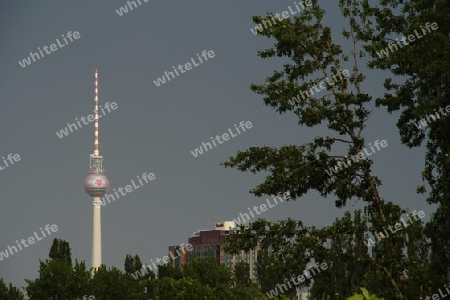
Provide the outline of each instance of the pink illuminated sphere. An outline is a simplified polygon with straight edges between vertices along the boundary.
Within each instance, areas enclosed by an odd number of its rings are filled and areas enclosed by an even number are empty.
[[[101,174],[90,174],[86,177],[85,182],[85,191],[92,197],[100,197],[104,195],[107,191],[109,188],[109,181],[105,175]]]

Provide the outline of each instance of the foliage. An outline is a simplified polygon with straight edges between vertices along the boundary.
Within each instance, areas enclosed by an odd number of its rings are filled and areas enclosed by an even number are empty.
[[[143,295],[143,291],[138,281],[114,267],[113,267],[108,270],[105,265],[101,265],[101,267],[96,271],[91,284],[92,288],[90,293],[95,296],[97,300],[119,299],[128,300],[135,300],[142,299]]]
[[[166,277],[159,280],[157,284],[158,295],[160,299],[170,299],[177,300],[190,299],[195,300],[214,299],[214,291],[208,286],[201,284],[198,280],[190,278],[184,278],[177,280],[170,278]],[[219,298],[224,300],[227,298]]]
[[[71,254],[71,250],[68,242],[55,238],[53,241],[49,254],[49,258],[55,260],[59,260],[64,261],[68,263],[72,263]]]
[[[199,259],[194,257],[189,263],[185,265],[183,272],[183,277],[191,278],[198,280],[202,284],[208,286],[212,288],[222,287],[226,289],[230,288],[231,282],[232,273],[222,265],[219,265],[214,257],[210,257],[206,259]]]
[[[243,261],[239,261],[241,262],[236,263],[233,269],[233,275],[232,273],[233,281],[234,285],[237,286],[247,287],[251,286],[252,282],[250,278],[250,266],[247,262]]]
[[[8,287],[2,278],[0,278],[0,299],[11,300],[23,300],[25,299],[24,294],[17,288],[15,287],[10,283]]]
[[[64,298],[79,297],[84,295],[83,291],[89,284],[90,276],[86,275],[90,272],[84,269],[84,263],[82,263],[75,268],[76,274],[74,274],[74,270],[71,263],[64,259],[55,258],[50,260],[40,261],[39,277],[34,280],[26,280],[28,286],[25,288],[30,299],[45,299],[54,300]]]
[[[326,126],[332,135],[324,135],[302,144],[285,145],[278,148],[262,146],[240,151],[222,165],[243,171],[267,174],[265,180],[249,191],[257,196],[289,193],[293,201],[311,191],[317,191],[322,197],[333,196],[336,207],[344,207],[349,201],[360,200],[365,202],[364,221],[359,213],[355,213],[354,221],[348,215],[329,228],[321,229],[309,228],[300,221],[287,220],[274,223],[254,222],[248,230],[242,230],[234,241],[236,247],[250,245],[255,246],[260,238],[264,249],[272,245],[277,256],[260,259],[273,260],[275,267],[267,272],[281,281],[300,273],[311,259],[331,259],[330,263],[335,274],[322,284],[322,292],[326,291],[331,280],[337,288],[331,295],[350,296],[361,282],[388,297],[403,299],[406,295],[416,297],[426,276],[418,271],[428,267],[426,243],[421,227],[412,232],[406,230],[380,242],[369,251],[363,242],[366,235],[380,232],[395,224],[405,211],[383,198],[380,191],[381,180],[372,172],[372,161],[361,152],[366,146],[364,132],[375,101],[362,89],[366,76],[360,69],[365,57],[372,56],[373,48],[368,47],[368,41],[375,33],[371,29],[374,25],[374,12],[368,8],[368,1],[339,0],[339,6],[342,14],[348,22],[341,35],[350,42],[350,46],[335,43],[332,28],[325,25],[325,11],[313,1],[313,6],[292,19],[285,19],[261,30],[259,35],[275,39],[273,46],[258,53],[261,58],[284,58],[285,65],[266,79],[265,84],[252,84],[251,89],[258,94],[264,95],[264,104],[273,108],[280,114],[293,113],[298,119],[298,124],[304,127]],[[255,16],[254,21],[259,24],[270,21],[274,16],[270,13],[266,16]],[[328,89],[322,94],[314,94],[312,89],[321,83]],[[332,249],[326,249],[322,244],[327,240],[332,240]],[[412,271],[407,285],[402,281],[407,271]],[[346,67],[352,70],[350,77],[342,76]],[[418,238],[417,247],[410,241],[413,236]],[[267,285],[272,288],[277,282],[273,281]],[[345,262],[341,267],[337,267],[337,262]],[[351,275],[355,267],[356,274]]]
[[[173,266],[172,263],[170,263],[165,265],[159,266],[158,271],[158,278],[164,278],[181,279],[183,276],[182,272],[180,268],[176,266]]]
[[[450,17],[450,7],[447,1],[435,0],[415,0],[409,1],[385,0],[382,7],[366,5],[364,9],[374,20],[377,26],[369,26],[364,38],[367,43],[366,47],[373,55],[375,51],[392,44],[392,36],[408,36],[417,32],[422,36],[384,57],[373,56],[368,66],[389,71],[393,76],[386,79],[384,85],[387,91],[383,96],[376,100],[377,105],[384,107],[390,112],[399,111],[400,115],[397,125],[402,143],[412,148],[426,144],[425,166],[421,176],[426,184],[417,188],[417,193],[425,193],[428,189],[427,202],[439,204],[427,227],[427,234],[431,240],[433,267],[429,270],[431,284],[425,285],[425,291],[430,294],[445,283],[450,284],[450,222],[448,216],[450,212],[450,189],[448,183],[450,179],[450,141],[448,137],[450,133],[449,118],[447,108],[450,104],[450,62],[450,25],[447,21]],[[427,31],[426,27],[434,24],[438,27]]]
[[[391,273],[395,274],[394,280],[398,281],[400,287],[408,299],[418,298],[421,285],[427,282],[427,270],[429,266],[429,249],[424,237],[424,227],[420,219],[413,222],[407,227],[394,233],[390,233],[385,239],[378,239],[373,236],[377,233],[370,233],[369,217],[357,209],[352,215],[348,212],[341,218],[336,220],[332,225],[320,229],[304,226],[302,222],[290,219],[274,222],[269,222],[263,219],[259,219],[246,227],[242,227],[227,239],[228,243],[226,250],[235,253],[239,249],[252,249],[258,244],[264,249],[268,249],[269,243],[272,251],[259,250],[257,268],[259,285],[264,293],[276,288],[277,284],[296,278],[304,272],[313,263],[326,264],[326,268],[314,273],[313,277],[297,285],[297,287],[308,287],[314,281],[310,292],[314,299],[330,296],[334,299],[345,299],[357,291],[359,286],[366,286],[377,293],[395,299],[396,291],[385,284],[386,271],[382,267],[393,258]],[[397,206],[387,203],[385,208],[389,218],[395,219],[399,222],[402,211]],[[395,252],[387,253],[386,249],[388,243],[393,245]],[[291,297],[294,293],[294,289],[283,293]],[[375,243],[368,247],[370,237]],[[409,274],[406,281],[404,277],[405,273]],[[403,215],[404,220],[408,218]]]
[[[125,270],[125,273],[129,275],[133,274],[141,269],[142,269],[142,264],[139,256],[137,255],[134,256],[127,254],[125,260],[124,266]]]
[[[356,294],[353,296],[348,298],[348,300],[365,300],[363,299],[372,300],[383,300],[383,298],[379,298],[375,295],[370,295],[370,293],[365,288],[361,288],[362,292],[362,294]]]
[[[202,259],[193,258],[190,262],[181,269],[170,264],[160,266],[157,278],[151,270],[146,274],[135,279],[131,274],[142,269],[142,264],[138,255],[127,255],[124,262],[125,272],[114,267],[108,268],[103,264],[92,273],[86,269],[85,263],[75,260],[74,266],[70,260],[70,248],[68,242],[61,240],[55,239],[49,253],[53,257],[44,261],[40,261],[39,277],[34,280],[26,280],[27,284],[26,291],[31,299],[82,299],[84,295],[93,295],[98,300],[121,299],[125,300],[158,299],[193,299],[256,300],[265,298],[257,286],[251,282],[248,274],[249,266],[244,263],[237,264],[233,272],[218,264],[214,258]],[[24,296],[14,287],[7,288],[3,281],[0,281],[0,300],[8,296],[13,299],[22,300]]]

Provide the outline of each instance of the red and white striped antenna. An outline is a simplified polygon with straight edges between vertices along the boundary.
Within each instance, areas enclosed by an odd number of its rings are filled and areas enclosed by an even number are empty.
[[[98,69],[95,69],[95,91],[94,104],[95,108],[94,111],[95,115],[94,124],[94,156],[99,156],[99,134],[98,129],[99,131],[98,122],[99,118],[98,117]]]

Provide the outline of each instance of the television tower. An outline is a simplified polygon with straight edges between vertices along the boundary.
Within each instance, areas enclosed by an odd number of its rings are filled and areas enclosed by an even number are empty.
[[[92,262],[93,272],[100,267],[101,263],[101,198],[107,191],[109,187],[109,181],[103,173],[102,163],[103,159],[99,152],[99,130],[98,123],[99,125],[98,108],[98,69],[95,69],[95,91],[94,104],[95,108],[94,111],[95,115],[94,122],[94,153],[90,155],[90,173],[85,180],[85,191],[92,197],[93,211],[93,233],[92,256]]]

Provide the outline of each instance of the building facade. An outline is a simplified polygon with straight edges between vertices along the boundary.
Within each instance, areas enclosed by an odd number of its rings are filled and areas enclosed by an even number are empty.
[[[193,246],[193,250],[188,252],[184,251],[180,251],[179,246],[169,246],[169,251],[175,259],[172,262],[174,266],[179,267],[189,262],[194,257],[202,259],[213,257],[218,264],[222,264],[231,271],[237,263],[244,261],[248,263],[250,267],[250,278],[255,281],[256,277],[256,265],[258,252],[261,248],[259,246],[246,252],[247,251],[242,250],[237,254],[228,254],[224,249],[226,238],[236,227],[234,221],[222,221],[215,223],[215,228],[210,230],[201,230],[197,231],[188,239],[188,243]],[[176,253],[177,249],[181,254],[178,258]]]

